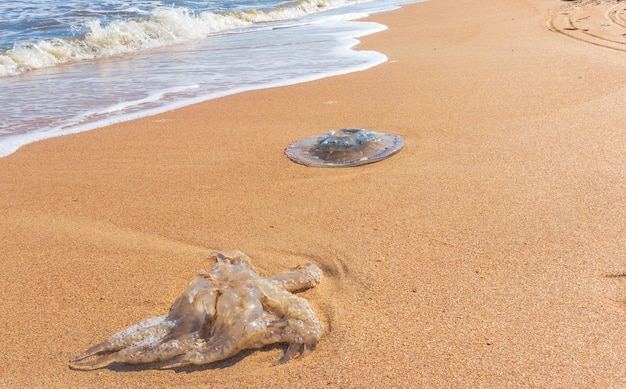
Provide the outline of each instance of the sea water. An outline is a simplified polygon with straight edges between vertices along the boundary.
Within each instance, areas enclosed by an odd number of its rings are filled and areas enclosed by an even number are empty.
[[[386,57],[378,52],[352,50],[359,37],[385,29],[383,25],[355,20],[371,14],[391,10],[403,4],[422,0],[114,0],[91,1],[76,0],[8,0],[0,3],[0,156],[6,156],[25,144],[43,139],[97,128],[113,123],[146,116],[238,92],[292,84],[365,69],[386,61]]]

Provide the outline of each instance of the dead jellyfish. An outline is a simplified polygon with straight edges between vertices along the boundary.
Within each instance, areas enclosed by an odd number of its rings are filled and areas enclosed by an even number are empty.
[[[356,128],[349,128],[336,131],[331,131],[324,135],[307,138],[293,143],[285,150],[285,154],[293,161],[306,166],[327,167],[345,167],[362,165],[380,161],[389,157],[401,150],[404,145],[404,140],[400,135],[382,133]]]

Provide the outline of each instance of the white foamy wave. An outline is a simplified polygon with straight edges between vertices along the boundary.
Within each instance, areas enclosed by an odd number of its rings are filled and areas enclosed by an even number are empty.
[[[302,0],[289,5],[266,11],[250,10],[235,12],[218,13],[206,12],[195,13],[185,8],[161,8],[154,10],[149,17],[136,19],[117,20],[104,25],[98,20],[87,21],[85,26],[89,32],[79,39],[65,38],[48,39],[33,43],[17,43],[11,48],[0,53],[0,77],[14,75],[27,71],[66,63],[103,57],[107,57],[175,44],[238,28],[244,28],[255,24],[295,19],[309,14],[357,3],[362,0]]]

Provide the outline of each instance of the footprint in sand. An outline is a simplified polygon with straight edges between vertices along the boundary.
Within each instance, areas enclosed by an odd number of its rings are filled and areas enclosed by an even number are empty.
[[[616,0],[579,0],[568,4],[558,13],[552,16],[547,22],[547,26],[550,30],[587,43],[622,51],[626,51],[626,4]]]

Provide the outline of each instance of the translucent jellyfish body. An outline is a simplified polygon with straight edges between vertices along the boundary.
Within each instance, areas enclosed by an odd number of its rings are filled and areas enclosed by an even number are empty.
[[[336,131],[331,131],[324,135],[307,138],[293,143],[285,150],[285,154],[293,161],[306,166],[327,167],[345,167],[362,165],[380,161],[389,157],[400,151],[404,145],[404,139],[399,135],[376,132],[358,128],[349,128]]]
[[[73,358],[70,362],[70,367],[81,370],[98,369],[114,363],[127,363],[134,364],[157,363],[159,368],[169,368],[186,365],[202,365],[232,357],[243,350],[257,348],[276,343],[288,343],[288,348],[283,361],[302,355],[305,351],[313,348],[322,335],[322,326],[306,300],[293,293],[313,287],[321,281],[322,272],[315,264],[269,277],[262,277],[252,268],[249,257],[238,251],[230,253],[219,253],[213,256],[216,265],[209,271],[200,272],[176,300],[167,315],[148,319],[117,333]]]

